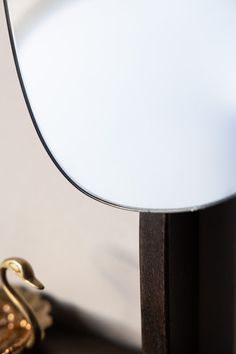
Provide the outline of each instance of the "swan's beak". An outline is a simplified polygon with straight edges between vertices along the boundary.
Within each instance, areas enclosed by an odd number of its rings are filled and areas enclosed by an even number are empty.
[[[35,277],[34,278],[30,280],[30,284],[36,288],[40,290],[43,290],[44,289],[44,285]]]

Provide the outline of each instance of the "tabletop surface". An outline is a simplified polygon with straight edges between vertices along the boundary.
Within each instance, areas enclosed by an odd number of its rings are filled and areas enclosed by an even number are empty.
[[[72,306],[61,303],[50,297],[48,299],[52,306],[52,315],[54,323],[52,327],[46,331],[46,337],[40,348],[32,351],[32,354],[68,354],[66,353],[75,354],[140,354],[141,352],[137,349],[128,348],[118,343],[115,343],[110,340],[103,337],[98,334],[93,330],[92,331],[93,324],[86,321],[81,313]]]

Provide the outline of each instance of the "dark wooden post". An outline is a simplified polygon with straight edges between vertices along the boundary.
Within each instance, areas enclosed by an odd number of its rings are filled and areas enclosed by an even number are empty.
[[[236,346],[235,304],[236,296],[236,198],[213,207],[198,212],[174,214],[162,214],[140,213],[140,253],[141,287],[142,321],[143,354],[236,354]]]
[[[236,258],[236,198],[235,198],[211,208],[207,208],[199,213],[199,313],[199,354],[236,354],[236,266],[235,262]]]
[[[197,353],[197,346],[198,330],[197,326],[198,316],[197,306],[198,292],[198,231],[198,213],[174,214],[160,214],[142,213],[140,216],[140,258],[141,280],[142,323],[143,351],[144,354],[167,354],[171,353],[182,354],[193,354]]]
[[[167,215],[161,214],[163,215],[147,213],[140,214],[140,249],[141,289],[142,308],[143,352],[145,354],[155,354],[153,353],[168,354],[168,281],[167,277],[168,271],[168,258],[167,223]]]

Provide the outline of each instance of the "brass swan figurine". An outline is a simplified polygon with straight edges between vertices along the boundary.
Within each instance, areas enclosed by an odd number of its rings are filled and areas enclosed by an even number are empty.
[[[26,283],[35,288],[40,290],[44,289],[43,284],[35,277],[34,272],[30,264],[22,258],[15,257],[4,260],[0,265],[0,274],[2,285],[2,289],[0,293],[0,354],[20,353],[25,348],[31,348],[38,345],[40,341],[44,338],[44,332],[47,327],[51,325],[52,321],[51,317],[49,313],[51,309],[49,303],[41,298],[39,295],[25,289],[21,288],[14,289],[10,284],[7,277],[7,271],[10,270]]]

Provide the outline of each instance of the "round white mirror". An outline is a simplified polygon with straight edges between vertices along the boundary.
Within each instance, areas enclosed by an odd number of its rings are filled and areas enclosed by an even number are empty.
[[[22,86],[31,115],[48,152],[66,177],[83,192],[101,201],[128,209],[158,211],[191,210],[212,204],[234,195],[236,189],[236,4],[229,0],[173,0],[169,1],[159,0],[44,0],[39,2],[30,0],[6,0],[12,42]]]

